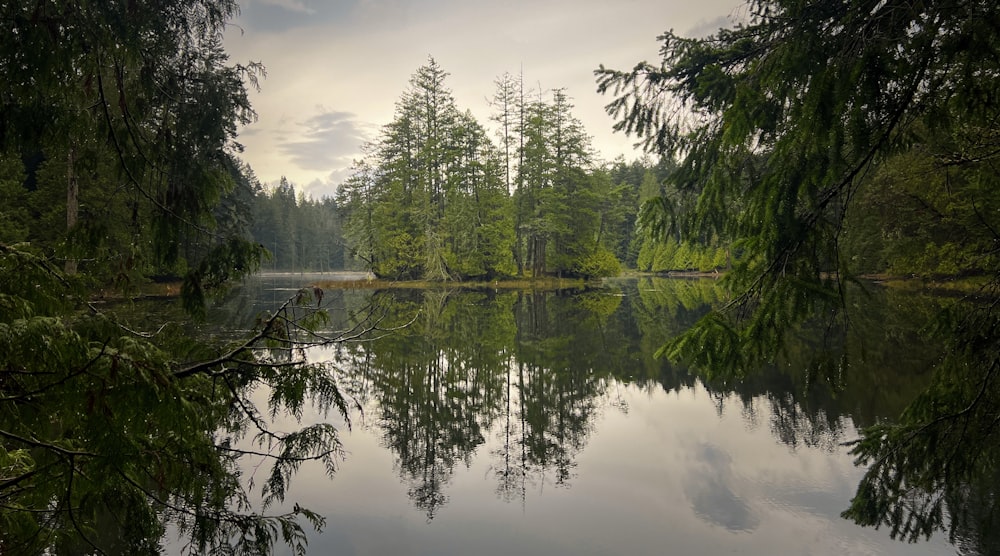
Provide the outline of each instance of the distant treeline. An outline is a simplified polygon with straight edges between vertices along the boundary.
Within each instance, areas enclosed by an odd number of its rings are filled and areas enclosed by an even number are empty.
[[[695,244],[673,240],[664,244],[641,232],[638,223],[641,203],[668,194],[668,180],[673,164],[669,159],[601,162],[581,124],[572,114],[573,105],[563,90],[527,91],[521,78],[505,74],[496,80],[496,93],[491,102],[494,137],[467,111],[460,110],[444,83],[447,75],[433,59],[417,70],[396,106],[396,116],[365,149],[369,156],[355,163],[351,176],[341,187],[336,198],[316,201],[297,193],[284,178],[274,189],[259,189],[254,210],[253,238],[274,253],[269,267],[286,270],[367,269],[384,278],[452,280],[551,275],[590,277],[616,275],[624,267],[655,271],[716,269],[728,263],[728,251],[710,237]]]
[[[589,277],[616,275],[623,267],[643,271],[722,271],[751,255],[746,244],[731,241],[740,231],[720,225],[693,226],[704,219],[698,200],[705,184],[679,186],[678,163],[672,158],[602,161],[578,119],[573,116],[571,100],[561,88],[547,91],[525,90],[522,76],[499,76],[491,106],[492,134],[467,111],[460,110],[445,83],[448,75],[432,58],[415,72],[397,104],[394,118],[365,149],[366,157],[357,162],[335,198],[309,199],[284,179],[274,188],[255,187],[252,237],[273,254],[265,268],[288,270],[366,269],[388,279],[458,280],[551,275]],[[983,219],[1000,205],[1000,193],[979,185],[976,176],[957,168],[945,177],[930,170],[943,164],[918,142],[908,151],[895,156],[865,178],[841,225],[839,247],[852,272],[931,276],[977,273],[990,264],[994,255],[982,256],[996,236]],[[769,160],[751,156],[744,162],[764,169]],[[735,201],[726,209],[737,215],[746,209]]]
[[[327,197],[318,200],[305,196],[303,192],[296,193],[294,186],[284,178],[273,188],[258,188],[254,199],[252,232],[254,240],[264,246],[271,254],[271,259],[262,264],[263,270],[304,271],[326,271],[352,268],[350,258],[343,241],[342,216],[334,199]]]

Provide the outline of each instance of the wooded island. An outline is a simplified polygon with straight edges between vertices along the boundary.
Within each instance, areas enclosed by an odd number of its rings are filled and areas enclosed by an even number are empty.
[[[852,452],[868,470],[845,516],[910,541],[963,526],[962,502],[996,500],[1000,426],[1000,320],[995,309],[1000,287],[1000,13],[993,0],[822,0],[753,0],[741,22],[701,39],[662,34],[662,60],[623,70],[597,68],[595,86],[608,100],[609,124],[637,139],[645,153],[635,161],[601,159],[575,115],[569,90],[525,88],[523,76],[497,77],[488,124],[454,103],[445,72],[433,58],[415,71],[396,108],[334,198],[309,199],[288,182],[262,185],[240,155],[238,129],[255,121],[248,94],[264,73],[260,63],[233,64],[222,46],[222,31],[239,9],[235,0],[92,2],[34,0],[0,3],[0,365],[0,554],[156,553],[168,529],[188,539],[190,552],[267,553],[280,541],[305,554],[304,522],[319,528],[324,518],[302,507],[271,516],[301,463],[318,460],[331,476],[343,451],[337,428],[326,422],[286,431],[271,430],[266,415],[299,415],[311,401],[349,421],[354,403],[343,396],[331,365],[308,360],[305,348],[336,344],[375,328],[364,318],[336,337],[319,331],[329,320],[312,288],[302,290],[234,338],[198,336],[212,298],[260,270],[364,269],[388,280],[474,281],[518,277],[608,277],[622,271],[719,271],[729,297],[658,351],[715,381],[739,381],[774,359],[803,321],[848,331],[853,301],[866,295],[858,276],[878,274],[934,279],[973,278],[971,293],[939,314],[926,315],[925,332],[948,341],[949,355],[927,363],[934,383],[893,422],[878,423],[862,432]],[[130,318],[126,301],[154,281],[178,283],[183,316]],[[269,465],[256,486],[241,482],[241,462],[261,456]],[[260,492],[263,508],[251,504],[248,486]],[[272,393],[264,402],[251,397],[258,387]]]

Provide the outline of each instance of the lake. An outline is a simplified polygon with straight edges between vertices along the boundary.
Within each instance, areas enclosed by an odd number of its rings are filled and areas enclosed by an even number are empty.
[[[380,330],[374,339],[311,350],[309,359],[335,362],[342,390],[361,403],[350,427],[315,407],[305,413],[303,423],[331,419],[341,429],[346,455],[332,479],[318,466],[303,465],[285,502],[309,507],[327,518],[322,534],[310,534],[310,554],[367,555],[470,555],[738,554],[887,555],[953,554],[960,551],[942,535],[914,545],[892,540],[886,531],[867,529],[841,518],[862,475],[844,444],[858,437],[858,429],[896,416],[925,385],[934,347],[919,342],[908,315],[934,309],[936,298],[878,289],[855,312],[851,333],[838,334],[815,322],[797,330],[780,360],[742,378],[704,378],[652,355],[664,341],[688,327],[723,295],[712,280],[636,279],[607,280],[601,287],[547,292],[449,289],[327,290],[322,303],[330,312],[332,329],[346,329],[357,315],[375,314]],[[248,283],[217,311],[229,331],[250,328],[256,312],[274,307],[316,276],[265,276]],[[287,431],[299,425],[279,417],[276,426]],[[246,474],[265,473],[249,461]]]

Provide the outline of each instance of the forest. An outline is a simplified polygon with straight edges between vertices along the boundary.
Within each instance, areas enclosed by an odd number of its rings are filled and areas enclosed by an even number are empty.
[[[687,234],[679,225],[701,217],[700,191],[679,181],[683,171],[675,158],[652,153],[635,159],[606,161],[591,147],[588,133],[573,116],[571,99],[561,88],[546,92],[524,90],[523,77],[505,73],[495,80],[495,95],[490,101],[492,131],[457,105],[447,86],[447,72],[432,58],[415,71],[396,105],[396,116],[365,149],[368,155],[356,162],[335,198],[309,199],[285,179],[273,186],[254,185],[252,237],[270,252],[269,268],[287,270],[365,269],[382,278],[459,281],[554,275],[589,278],[618,275],[623,269],[657,273],[686,272],[718,273],[731,268],[745,251],[728,231],[707,226]],[[858,179],[857,190],[837,225],[839,260],[846,274],[933,279],[987,275],[995,263],[993,215],[1000,211],[1000,194],[985,186],[976,169],[940,157],[941,140],[920,126],[912,127],[907,146]],[[746,162],[763,168],[765,158]],[[832,259],[824,271],[839,270]]]
[[[748,3],[748,21],[705,38],[660,36],[662,60],[623,70],[599,67],[594,82],[618,130],[637,139],[646,153],[635,161],[605,160],[593,149],[565,89],[526,90],[522,76],[498,76],[488,124],[457,105],[434,58],[415,71],[384,126],[334,198],[309,199],[293,183],[261,184],[241,155],[237,130],[256,119],[247,93],[259,85],[264,66],[232,63],[222,45],[222,31],[240,8],[234,0],[105,3],[54,1],[0,2],[0,297],[0,553],[155,553],[168,526],[189,538],[191,551],[269,552],[277,541],[305,554],[303,524],[320,527],[323,518],[302,507],[276,516],[253,508],[240,477],[240,458],[263,453],[270,465],[261,486],[265,509],[282,501],[294,471],[305,461],[319,461],[332,476],[342,448],[338,431],[329,423],[276,432],[260,416],[286,411],[296,416],[310,399],[349,419],[351,409],[330,367],[306,360],[303,347],[336,344],[344,339],[315,333],[327,318],[305,289],[238,337],[198,337],[197,326],[216,297],[255,272],[358,269],[392,280],[482,281],[508,277],[608,277],[623,272],[718,271],[730,297],[688,329],[664,341],[658,352],[714,380],[742,380],[782,352],[785,335],[813,317],[846,330],[860,277],[964,278],[966,305],[927,316],[926,328],[950,341],[949,355],[933,363],[936,380],[894,422],[874,423],[852,448],[860,464],[871,466],[845,516],[912,540],[944,528],[946,495],[965,489],[996,493],[1000,335],[995,307],[1000,285],[1000,11],[988,0],[803,2],[758,0]],[[158,284],[185,312],[158,320],[129,316],[130,301]],[[250,396],[260,386],[275,393],[262,404]],[[375,325],[362,321],[348,338]]]

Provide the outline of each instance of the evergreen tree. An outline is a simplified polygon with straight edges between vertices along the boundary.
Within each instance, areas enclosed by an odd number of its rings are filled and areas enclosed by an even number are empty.
[[[489,118],[498,125],[497,133],[504,166],[504,182],[510,195],[514,190],[513,177],[518,167],[514,157],[518,148],[519,125],[518,127],[521,82],[508,73],[505,73],[495,81],[496,90],[490,105],[496,110]]]
[[[924,175],[905,178],[968,207],[967,211],[939,211],[933,201],[906,213],[909,223],[932,221],[947,213],[978,216],[948,233],[965,235],[977,227],[996,241],[994,216],[972,207],[993,206],[1000,177],[995,168],[1000,90],[1000,11],[987,0],[921,3],[854,0],[809,3],[763,0],[750,2],[747,21],[702,40],[663,34],[662,65],[640,64],[630,71],[597,70],[599,91],[615,95],[607,110],[619,120],[615,128],[641,136],[651,151],[681,160],[672,180],[679,189],[698,195],[693,211],[681,218],[670,218],[669,203],[660,203],[660,221],[675,225],[688,238],[715,235],[732,239],[740,254],[726,281],[735,296],[729,312],[713,313],[664,349],[670,354],[691,361],[705,372],[727,372],[739,376],[779,352],[787,328],[814,314],[837,314],[844,306],[853,258],[841,249],[845,218],[862,192],[877,197],[893,182],[869,176],[897,172],[904,158],[928,148]],[[994,483],[998,447],[995,417],[1000,400],[994,373],[1000,364],[1000,339],[992,306],[1000,286],[992,245],[971,241],[990,276],[989,286],[963,304],[937,318],[935,329],[949,333],[950,353],[935,361],[939,380],[902,415],[899,423],[873,426],[853,449],[860,463],[870,466],[846,515],[863,524],[888,526],[893,535],[913,540],[945,527],[944,517],[952,511],[952,533],[962,526],[962,492]],[[969,259],[947,255],[953,270],[973,269]],[[946,192],[956,171],[973,184]],[[939,258],[948,244],[936,243],[934,256]],[[933,198],[921,190],[920,201]]]
[[[443,84],[447,75],[431,57],[428,64],[418,69],[397,105],[395,119],[383,128],[383,134],[372,148],[372,162],[362,162],[342,193],[349,208],[347,235],[355,242],[353,248],[363,258],[368,258],[373,272],[382,277],[441,280],[505,276],[513,273],[511,212],[503,172],[503,162],[481,126],[469,113],[459,111],[450,92]]]
[[[602,220],[600,210],[602,203],[600,173],[594,171],[589,137],[585,133],[580,122],[572,114],[573,107],[564,91],[555,90],[550,104],[541,99],[528,105],[524,147],[520,155],[522,162],[518,168],[518,189],[515,195],[515,208],[523,252],[521,259],[534,276],[549,274],[587,276],[617,275],[619,263],[612,253],[600,243]],[[605,187],[604,195],[610,195],[610,190]]]
[[[108,252],[128,253],[120,260],[122,268],[142,267],[186,275],[186,290],[197,305],[204,287],[217,286],[221,279],[204,257],[237,256],[230,262],[242,267],[261,254],[243,238],[218,228],[211,209],[235,187],[232,173],[236,126],[254,119],[243,82],[255,83],[261,67],[228,64],[217,30],[236,8],[234,1],[184,1],[169,9],[131,5],[80,6],[69,2],[5,4],[2,16],[7,34],[0,52],[0,76],[5,84],[0,121],[0,150],[5,158],[26,160],[24,185],[30,196],[46,197],[30,203],[39,208],[49,236],[34,246],[65,261],[65,270],[76,269],[77,262],[104,261]],[[146,241],[107,244],[102,241],[119,237],[109,224],[132,222],[132,233],[144,236]],[[123,275],[99,264],[88,273],[103,280]],[[201,245],[188,253],[196,258],[188,261],[178,247],[194,243]]]
[[[509,196],[513,197],[518,185],[515,179],[519,172],[519,164],[517,154],[521,149],[523,134],[523,78],[516,79],[507,72],[495,80],[496,90],[490,105],[495,109],[490,119],[498,125],[497,134],[503,163],[504,181]],[[515,211],[514,217],[515,237],[512,249],[518,275],[522,275],[524,271],[522,241],[520,234],[519,212]]]
[[[432,60],[416,72],[396,108],[396,116],[370,148],[370,159],[357,164],[355,174],[344,186],[339,197],[347,213],[346,235],[351,238],[353,251],[369,264],[375,275],[400,279],[489,279],[529,271],[535,276],[550,274],[591,277],[617,274],[620,265],[614,253],[619,231],[604,233],[625,220],[621,189],[611,187],[605,174],[593,165],[589,138],[572,112],[572,105],[563,91],[555,91],[549,104],[543,98],[525,105],[522,88],[508,74],[498,81],[494,120],[500,123],[501,149],[494,146],[483,127],[467,112],[460,112],[443,84],[446,73]]]
[[[350,253],[352,259],[360,259],[365,267],[373,269],[382,264],[376,257],[377,234],[380,230],[375,224],[376,190],[377,185],[374,167],[364,160],[354,162],[350,176],[338,190],[337,202],[344,220],[344,236],[345,244],[351,246]]]
[[[262,415],[286,410],[297,416],[309,397],[346,415],[348,407],[327,368],[307,364],[296,347],[320,342],[307,331],[322,323],[323,315],[303,294],[260,322],[250,337],[214,343],[195,337],[190,315],[173,314],[160,322],[129,316],[130,305],[105,303],[100,299],[107,291],[127,292],[151,275],[183,276],[182,299],[190,314],[205,312],[205,295],[256,269],[264,250],[249,239],[247,211],[256,181],[237,157],[236,128],[254,118],[246,93],[262,68],[230,64],[221,46],[221,32],[238,7],[231,0],[72,2],[58,1],[0,2],[0,194],[5,202],[0,238],[0,554],[145,554],[158,552],[167,529],[187,536],[190,552],[267,552],[281,539],[302,555],[305,541],[300,519],[319,527],[323,519],[303,508],[270,516],[253,511],[240,476],[242,458],[257,451],[273,464],[261,490],[266,506],[281,501],[294,470],[304,461],[320,460],[332,474],[340,448],[336,430],[325,424],[283,434],[269,429]],[[267,408],[257,408],[250,394],[260,386],[273,392]]]
[[[271,270],[294,271],[327,271],[345,268],[341,211],[335,199],[327,198],[316,200],[307,197],[301,192],[296,193],[294,185],[282,178],[274,189],[262,189],[253,200],[254,225],[252,232],[253,239],[269,251],[270,259],[268,266]]]

